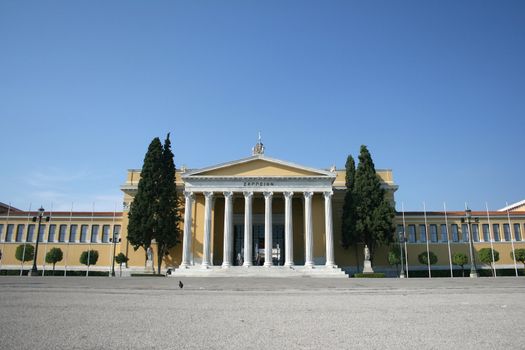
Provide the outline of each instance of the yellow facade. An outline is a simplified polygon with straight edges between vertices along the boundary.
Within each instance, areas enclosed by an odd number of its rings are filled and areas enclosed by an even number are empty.
[[[55,247],[60,248],[63,253],[63,259],[56,264],[56,269],[61,270],[67,269],[71,270],[86,269],[87,267],[80,264],[80,256],[84,250],[98,250],[99,256],[96,265],[90,266],[91,270],[109,271],[115,250],[116,254],[120,253],[121,245],[118,241],[122,235],[122,213],[78,212],[73,213],[63,212],[45,212],[41,225],[41,232],[37,257],[37,267],[41,270],[52,270],[52,265],[45,262],[45,257],[48,251]],[[30,269],[34,261],[19,262],[15,257],[15,251],[18,246],[25,243],[35,244],[39,224],[31,219],[38,216],[38,212],[29,212],[15,211],[8,208],[0,217],[0,225],[1,235],[0,248],[2,252],[1,268],[18,269],[22,268]],[[50,217],[50,221],[46,221],[45,217]],[[115,246],[113,242],[114,235],[116,239]]]
[[[302,179],[330,179],[332,213],[334,252],[336,266],[356,271],[363,261],[363,247],[344,249],[341,244],[341,219],[345,190],[345,172],[341,170],[321,170],[308,168],[259,156],[195,171],[186,169],[177,171],[176,182],[180,198],[180,204],[184,204],[183,190],[192,190],[191,181],[201,181],[206,187],[206,181],[231,181],[253,192],[252,211],[255,229],[262,229],[265,206],[263,192],[269,189],[273,191],[272,214],[275,225],[284,225],[285,202],[282,189],[272,189],[274,178],[277,186]],[[60,247],[64,253],[64,259],[56,265],[56,269],[86,269],[79,263],[80,253],[91,248],[99,252],[98,262],[89,269],[107,271],[111,269],[114,254],[123,253],[128,256],[127,270],[131,272],[151,272],[152,267],[146,265],[146,252],[141,248],[135,251],[127,241],[128,210],[136,192],[140,176],[140,170],[133,169],[128,171],[123,187],[124,212],[114,213],[45,213],[51,217],[51,222],[46,222],[43,239],[39,245],[37,266],[41,269],[51,269],[50,265],[44,262],[46,252],[53,247]],[[438,262],[432,269],[448,269],[450,264],[449,255],[459,252],[469,255],[469,244],[463,237],[468,234],[462,221],[465,212],[429,212],[397,213],[396,219],[397,231],[405,231],[408,266],[409,270],[423,270],[427,267],[419,263],[417,256],[428,249],[438,255]],[[525,248],[525,212],[521,211],[525,204],[519,203],[506,209],[510,212],[472,212],[477,228],[474,246],[475,251],[491,246],[500,253],[500,260],[495,264],[501,268],[513,268],[514,262],[510,255],[511,249]],[[0,270],[21,269],[22,263],[14,258],[16,247],[27,241],[31,225],[33,233],[27,242],[35,244],[37,224],[30,219],[38,213],[30,213],[3,206],[0,210],[0,249],[2,253]],[[313,240],[313,258],[317,266],[325,263],[327,251],[327,242],[324,192],[314,190],[311,203]],[[191,264],[199,264],[203,259],[205,228],[205,204],[204,191],[195,191],[191,215]],[[292,203],[293,247],[293,260],[296,265],[305,264],[306,227],[305,204],[303,192],[294,192]],[[217,266],[224,260],[224,240],[225,202],[223,194],[217,190],[211,213],[211,264]],[[233,195],[233,215],[234,239],[241,237],[239,231],[243,229],[244,205],[243,188],[238,188]],[[183,246],[179,244],[163,259],[162,270],[179,267],[183,258]],[[396,188],[391,170],[378,170],[377,173],[393,204]],[[380,247],[373,260],[376,270],[394,269],[387,262],[388,247]],[[113,245],[113,232],[120,229],[117,241]],[[77,227],[76,236],[70,241],[72,226]],[[23,263],[23,268],[28,269],[33,265],[31,261]],[[234,252],[239,252],[238,242],[234,241]],[[54,225],[54,234],[50,238],[51,225]],[[94,229],[97,235],[92,242],[91,237]],[[259,240],[257,244],[264,244],[258,231]],[[445,226],[447,234],[445,239],[442,232]],[[153,243],[153,255],[157,254]],[[478,259],[478,267],[488,268],[480,264]]]

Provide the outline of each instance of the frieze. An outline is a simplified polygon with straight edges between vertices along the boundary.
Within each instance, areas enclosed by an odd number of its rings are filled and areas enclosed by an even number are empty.
[[[322,191],[330,191],[332,187],[333,178],[327,177],[310,177],[296,178],[269,178],[263,179],[215,178],[188,178],[184,179],[186,189],[193,191],[236,191],[234,192],[249,190],[257,192],[270,191],[274,190],[280,192],[288,190],[307,191],[309,190],[317,192]]]

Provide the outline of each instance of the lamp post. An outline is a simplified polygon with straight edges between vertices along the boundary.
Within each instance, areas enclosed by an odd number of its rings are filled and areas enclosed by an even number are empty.
[[[115,268],[116,246],[116,240],[115,236],[116,232],[115,233],[115,228],[113,228],[113,235],[111,241],[112,239],[113,247],[113,256],[112,261],[111,276],[114,277],[115,277],[115,271],[114,266]],[[119,240],[120,242],[120,237]]]
[[[471,278],[475,278],[479,277],[477,270],[475,259],[473,241],[471,222],[472,220],[471,210],[467,207],[465,211],[465,218],[461,221],[466,221],[468,226],[469,236],[469,243],[470,259],[471,263],[470,265],[471,269],[470,272],[470,276]],[[474,218],[477,223],[480,219],[478,218]]]
[[[401,269],[399,277],[401,278],[405,278],[404,261],[404,257],[403,244],[405,240],[405,235],[404,228],[403,226],[403,231],[399,234],[399,238],[400,254],[401,265]]]
[[[34,255],[33,264],[30,274],[32,276],[38,276],[37,261],[38,250],[39,242],[39,238],[41,229],[41,225],[42,219],[44,215],[45,209],[41,206],[38,210],[38,215],[32,218],[32,221],[35,222],[38,220],[38,226],[36,238],[36,243]],[[50,216],[46,217],[46,222],[49,222],[50,218]]]

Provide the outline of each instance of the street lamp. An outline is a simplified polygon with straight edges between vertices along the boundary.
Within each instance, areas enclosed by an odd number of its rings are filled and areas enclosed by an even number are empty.
[[[42,219],[44,215],[45,209],[41,206],[39,210],[38,211],[38,216],[33,217],[31,221],[36,222],[38,219],[38,226],[37,233],[35,250],[33,262],[33,266],[30,273],[31,276],[38,276],[37,261],[38,248],[39,244],[39,240],[41,225]],[[50,221],[50,218],[49,216],[45,218],[46,223]]]
[[[111,276],[114,277],[115,277],[115,263],[116,245],[117,241],[115,235],[116,235],[116,231],[114,227],[113,229],[113,236],[110,240],[113,244],[113,256],[112,263]],[[121,240],[119,237],[118,241],[120,242]]]
[[[475,259],[473,242],[472,229],[471,225],[472,219],[471,211],[472,210],[467,207],[465,211],[465,218],[460,219],[463,222],[467,222],[469,234],[469,247],[471,266],[470,276],[471,278],[475,278],[479,277],[477,270]],[[479,218],[477,217],[473,219],[476,221],[474,222],[479,222]]]
[[[403,244],[405,240],[405,231],[403,226],[402,232],[399,233],[399,237],[400,253],[401,267],[401,271],[399,277],[401,278],[405,278],[404,261],[404,257]]]

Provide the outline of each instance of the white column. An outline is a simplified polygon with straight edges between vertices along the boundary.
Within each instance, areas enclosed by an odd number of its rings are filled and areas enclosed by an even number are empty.
[[[310,267],[310,268],[314,266],[313,257],[313,237],[312,228],[313,224],[312,219],[312,200],[313,192],[304,192],[305,204],[305,263],[305,267]]]
[[[204,228],[203,251],[202,267],[207,268],[210,266],[210,262],[211,230],[211,217],[213,202],[213,192],[204,192],[205,200],[205,207]]]
[[[333,230],[332,207],[332,203],[331,199],[333,194],[332,190],[324,193],[325,203],[325,228],[326,250],[326,267],[335,267],[334,258],[334,253]]]
[[[252,204],[253,192],[244,192],[245,204],[244,230],[244,259],[243,266],[248,267],[252,266],[252,242],[253,238],[252,231]]]
[[[191,240],[192,211],[192,207],[193,201],[194,196],[192,192],[185,191],[184,194],[185,198],[184,219],[183,247],[182,260],[180,267],[183,268],[187,268],[190,264]]]
[[[233,196],[233,192],[224,192],[225,202],[224,232],[223,253],[223,259],[222,268],[229,268],[232,264],[232,255],[233,235],[232,204]]]
[[[293,258],[293,229],[292,208],[293,192],[284,192],[285,202],[285,262],[284,266],[291,267],[294,265]]]
[[[264,266],[269,267],[273,265],[272,258],[272,200],[273,192],[263,192],[265,199],[265,259]]]

